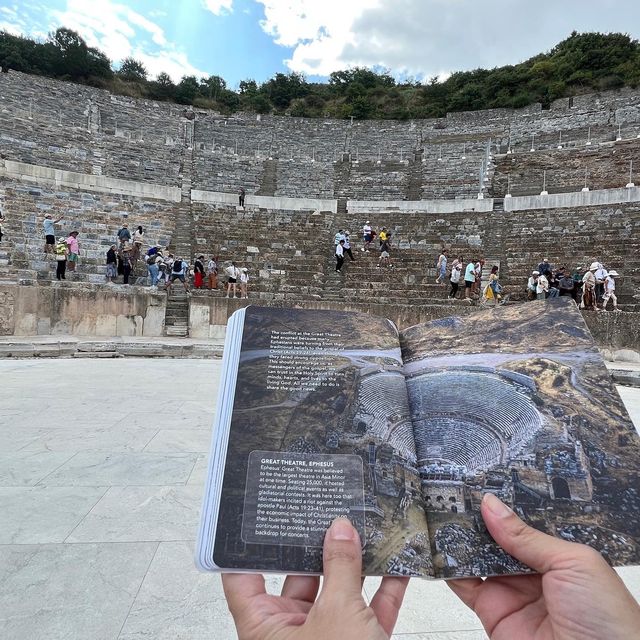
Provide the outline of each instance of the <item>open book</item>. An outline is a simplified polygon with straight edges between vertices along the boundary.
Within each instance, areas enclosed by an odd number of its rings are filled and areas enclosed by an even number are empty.
[[[483,493],[493,492],[536,528],[563,538],[593,545],[614,566],[640,562],[640,441],[581,316],[570,298],[551,302],[534,302],[430,322],[399,332],[391,321],[359,313],[255,307],[240,310],[230,317],[197,554],[197,564],[204,569],[320,573],[323,536],[334,516],[348,516],[359,531],[362,543],[365,575],[405,575],[444,578],[520,573],[528,569],[499,548],[486,531],[479,508]]]

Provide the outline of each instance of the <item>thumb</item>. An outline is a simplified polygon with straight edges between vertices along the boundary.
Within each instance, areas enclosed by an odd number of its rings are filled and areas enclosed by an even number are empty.
[[[341,600],[354,596],[361,597],[361,583],[362,555],[359,534],[347,518],[336,518],[331,525],[325,536],[323,552],[323,585],[320,595],[328,599],[338,596]]]
[[[540,573],[545,573],[553,568],[554,560],[574,553],[579,546],[543,533],[524,523],[512,510],[493,494],[488,493],[483,496],[481,507],[482,517],[492,537],[507,552],[514,557]]]

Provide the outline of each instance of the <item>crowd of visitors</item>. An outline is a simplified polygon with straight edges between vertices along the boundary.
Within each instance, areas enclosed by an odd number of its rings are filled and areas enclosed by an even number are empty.
[[[389,268],[393,268],[390,255],[391,249],[391,236],[386,227],[382,227],[379,233],[371,226],[370,221],[366,221],[362,229],[363,246],[361,248],[361,252],[371,252],[376,237],[378,238],[379,244],[378,248],[380,255],[377,265],[377,269],[385,266]],[[340,228],[334,237],[334,255],[336,260],[335,273],[341,273],[347,255],[353,263],[355,260],[351,243],[350,232]]]
[[[578,266],[571,271],[563,266],[554,268],[547,258],[544,258],[532,272],[527,283],[527,299],[532,300],[539,300],[563,296],[571,296],[581,309],[594,310],[606,310],[610,299],[614,311],[618,311],[616,291],[616,278],[620,276],[616,270],[608,270],[598,261],[592,262],[588,269],[582,266]]]

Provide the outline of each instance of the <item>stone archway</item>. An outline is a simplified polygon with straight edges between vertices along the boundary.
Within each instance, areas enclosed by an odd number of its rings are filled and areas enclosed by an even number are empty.
[[[564,478],[554,477],[552,481],[553,494],[555,499],[571,499],[570,489],[567,482]]]

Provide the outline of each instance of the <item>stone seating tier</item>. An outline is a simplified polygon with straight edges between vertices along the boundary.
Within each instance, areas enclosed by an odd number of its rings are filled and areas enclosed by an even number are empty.
[[[55,278],[55,258],[43,255],[44,239],[42,225],[45,213],[50,213],[55,219],[63,215],[63,220],[56,225],[57,237],[66,236],[73,230],[78,230],[81,253],[78,269],[73,275],[73,279],[99,283],[104,281],[106,253],[110,245],[116,241],[116,234],[125,221],[132,232],[140,224],[145,230],[145,251],[149,244],[160,244],[166,247],[174,232],[173,204],[159,201],[145,200],[124,196],[89,193],[72,190],[61,192],[54,189],[33,186],[11,181],[0,181],[0,189],[6,221],[3,225],[5,236],[2,243],[4,266],[0,261],[0,273],[5,270],[4,275],[22,270],[34,272],[36,276],[47,280]],[[146,277],[146,267],[140,262],[137,273]]]
[[[509,188],[512,196],[531,195],[538,195],[543,189],[546,171],[546,190],[550,193],[558,193],[581,190],[586,184],[590,190],[623,188],[629,181],[630,162],[640,171],[640,140],[628,140],[618,142],[579,148],[531,152],[527,151],[499,156],[496,160],[495,171],[489,193],[490,197],[503,198]],[[640,182],[640,173],[636,173],[636,181]]]

